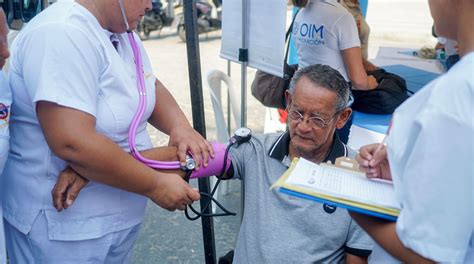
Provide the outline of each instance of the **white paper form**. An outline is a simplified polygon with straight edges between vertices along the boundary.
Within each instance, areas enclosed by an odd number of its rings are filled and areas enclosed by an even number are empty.
[[[358,151],[362,146],[365,146],[371,144],[383,142],[382,141],[385,135],[386,134],[384,134],[369,130],[353,124],[350,129],[349,139],[347,144],[350,148]]]
[[[248,33],[246,31],[248,43],[248,66],[257,69],[279,76],[283,76],[283,66],[285,47],[285,41],[287,10],[287,0],[248,0]],[[242,48],[242,0],[229,0],[223,2],[223,15],[222,32],[221,51],[220,56],[226,59],[239,63],[238,57],[240,48]]]
[[[300,158],[296,166],[286,181],[286,183],[307,188],[316,192],[329,195],[338,198],[346,199],[361,203],[377,206],[396,209],[400,209],[399,203],[397,202],[392,184],[380,181],[376,181],[367,179],[364,174],[348,171],[331,166],[319,165],[301,158]]]

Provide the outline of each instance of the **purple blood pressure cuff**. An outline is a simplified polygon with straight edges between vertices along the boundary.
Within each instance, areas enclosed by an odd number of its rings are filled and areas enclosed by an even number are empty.
[[[214,152],[214,158],[209,158],[207,167],[203,167],[202,162],[199,170],[194,170],[191,174],[190,179],[206,177],[212,176],[214,175],[218,176],[222,173],[225,164],[225,171],[226,173],[231,165],[231,157],[229,152],[225,158],[226,148],[227,145],[222,143],[216,142],[211,142]],[[224,165],[224,159],[227,160]]]

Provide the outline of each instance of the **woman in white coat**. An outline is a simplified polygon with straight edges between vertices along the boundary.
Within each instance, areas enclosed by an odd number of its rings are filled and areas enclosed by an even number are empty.
[[[393,181],[397,198],[401,205],[401,212],[396,222],[388,222],[357,214],[351,213],[354,218],[378,244],[371,257],[371,262],[376,263],[398,262],[411,263],[429,263],[433,262],[474,263],[474,122],[473,118],[474,94],[474,35],[473,30],[474,0],[429,0],[430,7],[437,35],[458,41],[461,60],[446,73],[433,81],[404,103],[395,111],[392,122],[392,126],[387,142],[387,146],[376,151],[378,144],[362,147],[357,160],[369,177],[383,178]]]
[[[178,147],[180,160],[184,161],[187,152],[191,151],[197,159],[206,162],[213,149],[190,125],[168,90],[155,78],[151,64],[139,39],[132,31],[147,10],[151,9],[151,0],[78,0],[57,2],[40,13],[23,28],[13,43],[9,74],[14,103],[11,119],[11,147],[5,168],[0,193],[2,197],[7,249],[12,263],[122,263],[127,262],[138,235],[148,199],[168,210],[184,209],[187,205],[200,198],[199,193],[176,174],[156,171],[133,158],[128,144],[130,125],[139,105],[139,96],[146,96],[142,118],[136,122],[136,149],[140,151],[151,149],[152,143],[147,131],[147,122],[170,136],[170,144]],[[67,165],[90,180],[75,203],[65,211],[57,212],[51,200],[51,192],[59,174]]]

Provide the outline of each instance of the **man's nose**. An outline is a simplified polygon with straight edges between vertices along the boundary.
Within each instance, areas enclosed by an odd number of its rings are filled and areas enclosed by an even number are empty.
[[[310,122],[305,118],[301,118],[298,123],[297,125],[297,129],[302,132],[310,132],[312,129]]]

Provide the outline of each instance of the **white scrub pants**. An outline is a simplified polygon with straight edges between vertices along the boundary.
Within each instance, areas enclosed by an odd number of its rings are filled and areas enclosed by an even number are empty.
[[[72,241],[65,241],[49,240],[48,237],[47,223],[44,214],[39,214],[32,227],[31,231],[25,235],[18,230],[7,221],[4,221],[5,227],[5,235],[10,264],[37,263],[53,264],[74,263],[128,263],[131,255],[133,246],[138,236],[140,224],[124,230],[108,234],[102,237],[95,239]]]

